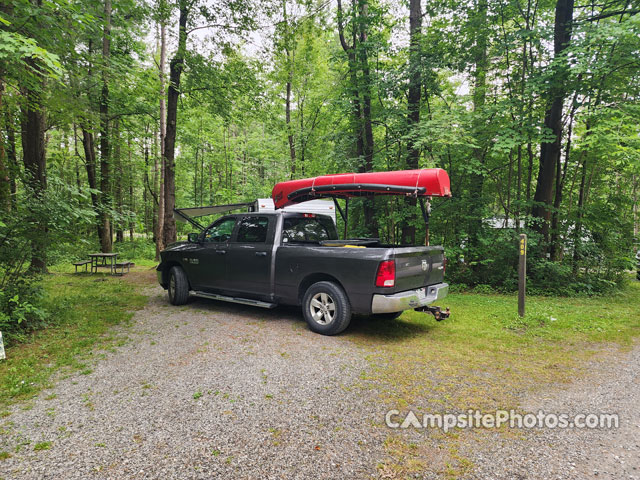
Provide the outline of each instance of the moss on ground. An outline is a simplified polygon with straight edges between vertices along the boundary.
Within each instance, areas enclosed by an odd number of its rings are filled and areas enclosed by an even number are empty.
[[[612,297],[584,298],[531,297],[527,299],[527,314],[523,319],[517,316],[517,296],[469,294],[451,294],[440,306],[451,306],[452,316],[440,324],[424,313],[408,311],[395,321],[358,319],[349,338],[368,349],[371,368],[363,382],[376,383],[382,401],[391,409],[412,410],[416,413],[453,413],[476,409],[487,412],[503,409],[517,409],[520,398],[527,393],[554,384],[569,382],[584,374],[586,361],[596,359],[604,352],[616,352],[630,348],[640,332],[640,282],[633,282],[623,291]],[[457,453],[461,442],[476,441],[483,431],[451,432],[445,435],[438,431],[422,432],[423,441],[414,448],[408,445],[406,433],[390,430],[386,451],[390,458],[380,466],[381,474],[390,470],[399,478],[421,471],[432,455],[423,454],[435,450],[448,452],[443,464],[437,471],[448,477],[455,478],[470,471],[472,465]]]

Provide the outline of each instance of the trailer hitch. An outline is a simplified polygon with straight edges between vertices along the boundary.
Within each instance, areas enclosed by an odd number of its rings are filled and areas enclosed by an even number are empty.
[[[415,311],[429,313],[433,315],[436,321],[442,321],[450,316],[450,310],[448,306],[443,312],[441,307],[435,306],[425,306],[419,307],[414,309]]]

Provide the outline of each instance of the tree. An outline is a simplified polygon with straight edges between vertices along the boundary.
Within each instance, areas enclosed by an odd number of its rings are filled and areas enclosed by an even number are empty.
[[[104,0],[102,46],[102,86],[100,100],[100,207],[99,213],[101,226],[100,233],[101,251],[107,253],[112,251],[112,234],[109,213],[109,208],[111,203],[110,166],[110,129],[109,106],[109,78],[111,39],[111,0]]]
[[[410,36],[408,73],[409,77],[409,82],[407,100],[407,124],[409,132],[409,137],[407,143],[407,166],[410,170],[419,168],[420,151],[413,137],[415,128],[420,122],[422,83],[421,71],[422,67],[422,15],[421,0],[410,0],[409,11]],[[408,203],[410,214],[407,221],[402,230],[402,242],[408,244],[415,244],[416,240],[415,216],[416,199],[410,198]]]
[[[175,147],[177,127],[177,118],[178,100],[180,93],[180,84],[182,72],[184,67],[187,45],[187,22],[191,7],[187,0],[179,0],[178,46],[175,54],[170,63],[169,85],[167,91],[167,108],[166,135],[164,139],[164,156],[163,160],[164,166],[164,212],[163,235],[163,244],[168,245],[176,241],[176,226],[173,214],[175,206]]]
[[[468,257],[471,262],[477,262],[482,256],[479,250],[480,232],[482,226],[484,207],[483,193],[485,174],[485,160],[487,153],[485,125],[485,114],[484,110],[486,99],[488,65],[487,56],[487,32],[486,28],[488,4],[486,0],[477,0],[476,8],[473,16],[475,44],[472,50],[474,67],[473,78],[473,91],[472,95],[473,107],[472,127],[475,144],[472,151],[473,163],[469,177],[469,194],[470,210],[468,232]]]
[[[167,6],[165,0],[158,0],[158,14],[160,26],[158,75],[160,80],[160,88],[159,111],[160,121],[159,132],[160,154],[160,168],[158,169],[157,160],[157,156],[154,157],[156,162],[154,170],[154,186],[156,186],[157,196],[157,211],[155,215],[156,220],[154,224],[154,235],[156,247],[156,259],[159,259],[160,251],[164,249],[164,223],[165,201],[165,171],[166,167],[165,160],[166,116],[166,61],[167,53],[166,24]],[[158,176],[159,169],[160,175]]]
[[[347,56],[347,61],[350,83],[349,87],[350,101],[352,105],[353,127],[356,140],[356,154],[358,161],[358,171],[363,172],[373,171],[374,145],[371,104],[371,91],[372,83],[368,55],[369,4],[367,0],[353,0],[350,13],[351,43],[347,42],[345,35],[344,15],[341,0],[338,1],[337,23],[340,43]],[[371,201],[364,201],[364,223],[372,235],[377,236],[378,227],[374,209]]]
[[[544,125],[550,132],[552,140],[541,142],[539,168],[532,212],[532,216],[538,219],[534,226],[544,236],[545,242],[549,242],[549,226],[556,170],[559,168],[563,127],[563,113],[565,97],[567,93],[568,67],[568,61],[564,53],[570,45],[573,23],[574,0],[557,0],[555,10],[554,35],[554,57],[545,114]]]

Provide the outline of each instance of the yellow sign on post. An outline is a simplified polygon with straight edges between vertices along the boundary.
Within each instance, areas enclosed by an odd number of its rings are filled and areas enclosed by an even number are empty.
[[[521,234],[519,241],[519,254],[518,285],[518,313],[520,317],[524,317],[525,313],[526,276],[526,247],[527,239],[526,234]]]

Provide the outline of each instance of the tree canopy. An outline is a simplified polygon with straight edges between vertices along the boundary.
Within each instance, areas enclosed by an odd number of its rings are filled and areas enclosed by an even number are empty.
[[[157,243],[157,251],[188,231],[173,221],[173,208],[245,201],[268,196],[274,182],[329,173],[442,167],[450,174],[453,198],[444,204],[434,199],[429,233],[432,244],[444,244],[449,260],[448,274],[452,283],[515,289],[518,233],[529,233],[531,289],[543,293],[600,293],[622,281],[637,247],[640,168],[640,9],[635,1],[527,0],[394,1],[382,0],[284,0],[257,2],[250,0],[6,0],[0,8],[0,243],[4,284],[28,270],[38,272],[71,252],[99,248],[108,252],[119,243],[147,238]],[[353,236],[373,235],[394,243],[420,243],[426,234],[415,200],[399,198],[353,201],[349,230]]]

